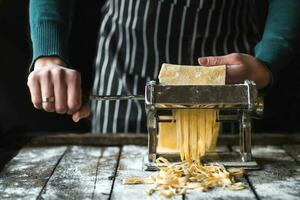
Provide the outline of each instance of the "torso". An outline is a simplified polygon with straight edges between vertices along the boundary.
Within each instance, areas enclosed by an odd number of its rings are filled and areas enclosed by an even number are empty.
[[[151,80],[156,80],[162,63],[197,65],[197,58],[201,56],[222,55],[234,52],[253,54],[254,47],[259,38],[256,24],[254,0],[157,0],[153,1],[147,0],[107,0],[102,12],[98,51],[95,67],[95,77],[93,93],[101,95],[132,94],[143,94],[146,81]],[[135,132],[146,132],[146,119],[143,101],[121,101],[107,102],[93,102],[92,106],[93,112],[93,132],[100,133]]]

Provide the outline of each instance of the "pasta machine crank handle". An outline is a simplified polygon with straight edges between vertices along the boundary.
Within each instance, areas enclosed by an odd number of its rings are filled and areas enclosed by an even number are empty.
[[[126,100],[145,100],[145,97],[142,95],[114,95],[104,96],[94,95],[90,95],[89,98],[90,100],[103,101],[109,101]]]

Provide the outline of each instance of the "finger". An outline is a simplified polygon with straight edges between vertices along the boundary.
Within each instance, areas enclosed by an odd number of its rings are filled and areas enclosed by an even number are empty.
[[[53,79],[55,100],[55,111],[58,113],[63,114],[67,112],[68,111],[67,102],[67,88],[64,78],[65,77],[64,70],[60,69],[59,69],[55,71],[53,75]]]
[[[81,80],[80,75],[77,71],[73,70],[70,70],[66,73],[68,73],[66,77],[67,85],[67,100],[68,110],[68,114],[73,114],[80,109],[81,105]]]
[[[91,111],[89,103],[86,103],[79,111],[75,112],[72,116],[73,121],[76,122],[77,122],[83,118],[85,118],[89,116],[91,112]]]
[[[29,88],[31,96],[31,100],[35,108],[40,109],[42,108],[42,103],[41,90],[38,77],[34,74],[33,73],[29,75],[27,84]]]
[[[198,59],[198,63],[203,66],[210,66],[223,65],[228,64],[228,58],[227,60],[226,56],[211,56],[209,57],[202,57]]]
[[[227,65],[226,68],[226,83],[228,84],[232,84],[241,83],[245,80],[247,75],[245,71],[245,70],[242,65]]]
[[[53,97],[54,95],[53,86],[51,78],[51,75],[49,71],[46,72],[42,75],[40,83],[41,83],[41,89],[42,99],[45,98],[49,97]],[[55,106],[53,102],[42,102],[42,106],[45,111],[50,112],[54,112],[55,110]]]
[[[198,62],[200,65],[207,66],[226,65],[231,64],[239,64],[241,63],[242,55],[238,53],[233,53],[223,56],[218,56],[200,57],[198,60]]]

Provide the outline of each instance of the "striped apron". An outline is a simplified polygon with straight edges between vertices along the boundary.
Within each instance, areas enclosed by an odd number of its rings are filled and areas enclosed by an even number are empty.
[[[162,63],[197,65],[197,58],[201,56],[223,55],[234,52],[253,54],[254,47],[259,38],[255,16],[255,5],[254,0],[107,0],[101,11],[101,26],[99,32],[99,38],[97,55],[95,63],[95,73],[93,89],[94,94],[103,95],[144,94],[145,81],[156,80]],[[146,132],[146,122],[145,108],[144,101],[130,100],[123,101],[92,102],[92,132],[97,133],[133,133]]]

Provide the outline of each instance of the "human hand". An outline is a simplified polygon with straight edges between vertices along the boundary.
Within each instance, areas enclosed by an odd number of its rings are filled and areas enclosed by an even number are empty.
[[[72,115],[72,119],[77,123],[81,118],[86,117],[90,114],[90,108],[88,103],[82,106],[81,97],[81,76],[79,72],[75,70],[64,67],[67,65],[58,57],[42,57],[37,59],[34,65],[34,70],[29,75],[27,84],[30,90],[32,102],[35,108],[44,110],[48,112],[55,112],[61,114],[66,114]]]
[[[252,56],[247,54],[237,53],[234,53],[223,56],[218,56],[202,57],[198,59],[199,64],[205,66],[226,65],[226,83],[242,83],[246,80],[253,80],[256,84],[258,89],[261,89],[265,87],[270,83],[271,79],[271,73],[263,63]]]

